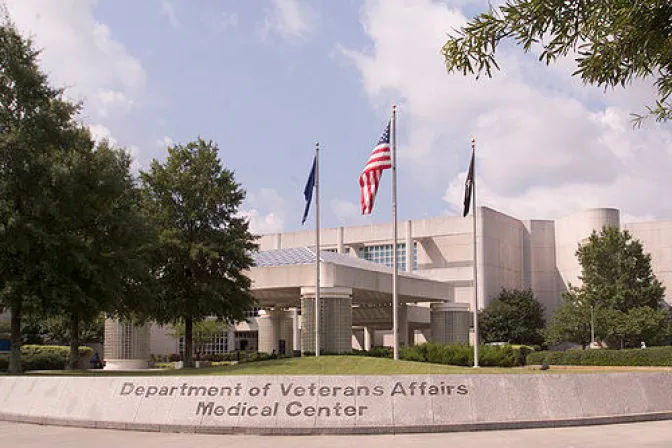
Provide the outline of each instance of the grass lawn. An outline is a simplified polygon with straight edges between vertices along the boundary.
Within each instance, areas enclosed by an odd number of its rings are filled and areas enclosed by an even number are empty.
[[[56,371],[27,373],[30,375],[75,375],[98,376],[149,376],[224,375],[384,375],[407,374],[490,374],[494,373],[517,374],[546,373],[583,373],[625,371],[639,371],[643,369],[625,367],[618,368],[585,367],[575,368],[567,367],[557,368],[553,367],[546,371],[540,371],[538,367],[512,368],[472,368],[406,361],[395,361],[391,359],[354,356],[322,356],[318,358],[314,357],[290,358],[254,362],[225,366],[197,369],[129,371]],[[648,370],[670,370],[662,369],[647,369]]]

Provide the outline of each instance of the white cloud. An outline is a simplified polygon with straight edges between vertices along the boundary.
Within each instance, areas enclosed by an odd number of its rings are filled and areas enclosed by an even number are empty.
[[[262,30],[262,38],[268,37],[270,33],[275,33],[284,38],[302,40],[308,37],[315,29],[315,23],[317,16],[314,10],[304,2],[303,4],[297,0],[272,0],[272,4],[273,8],[267,13]]]
[[[125,93],[118,91],[106,89],[101,89],[97,92],[95,97],[99,106],[97,113],[102,117],[106,117],[110,114],[110,110],[113,110],[117,112],[127,112],[131,110],[134,104],[133,100],[127,97]]]
[[[104,140],[106,140],[113,146],[118,144],[117,140],[112,137],[109,129],[101,124],[89,125],[89,129],[94,142],[99,143]]]
[[[157,140],[156,142],[157,146],[158,146],[162,148],[171,147],[175,144],[172,138],[168,137],[169,136],[165,136],[162,138]]]
[[[464,24],[466,19],[459,9],[428,0],[370,0],[362,9],[362,24],[373,45],[371,52],[342,50],[360,72],[363,86],[374,108],[388,107],[393,100],[399,102],[400,164],[410,170],[415,182],[441,194],[456,214],[461,208],[464,179],[470,153],[470,138],[477,137],[479,203],[525,218],[553,218],[587,207],[615,206],[635,216],[672,216],[672,198],[658,193],[667,184],[672,164],[672,134],[669,127],[648,123],[645,130],[633,130],[629,114],[651,100],[652,88],[645,83],[639,83],[626,91],[618,90],[605,93],[599,89],[581,87],[581,82],[571,78],[571,60],[548,68],[514,46],[505,46],[497,53],[503,72],[495,73],[493,79],[465,77],[460,74],[447,75],[440,51],[449,31]]]
[[[250,229],[252,233],[257,234],[277,233],[284,231],[285,215],[287,208],[287,203],[276,190],[268,188],[263,188],[254,193],[248,193],[244,208],[240,211],[240,215],[247,217],[250,222]]]
[[[85,102],[85,116],[95,120],[102,116],[126,113],[134,103],[147,82],[147,76],[139,60],[132,56],[122,44],[114,39],[108,26],[95,18],[93,11],[96,2],[92,0],[62,0],[45,2],[41,0],[6,0],[10,16],[21,32],[32,37],[37,48],[42,48],[41,66],[49,74],[52,85],[67,87],[67,97]]]
[[[330,202],[330,207],[331,211],[336,217],[339,225],[344,226],[360,225],[369,224],[373,222],[370,215],[362,215],[360,205],[352,202],[340,199],[332,199]]]
[[[168,20],[171,25],[175,28],[180,28],[180,22],[178,18],[174,2],[171,0],[161,0],[160,5],[161,12]]]
[[[11,18],[21,33],[32,38],[35,47],[41,49],[40,66],[49,76],[50,83],[56,87],[64,87],[66,96],[70,101],[83,101],[83,108],[80,118],[89,125],[95,141],[106,138],[113,144],[127,147],[134,157],[133,169],[139,168],[140,149],[124,139],[125,135],[133,134],[132,128],[134,124],[131,113],[137,107],[142,105],[145,98],[148,77],[139,59],[132,55],[126,47],[115,38],[109,27],[95,16],[96,0],[5,0]]]

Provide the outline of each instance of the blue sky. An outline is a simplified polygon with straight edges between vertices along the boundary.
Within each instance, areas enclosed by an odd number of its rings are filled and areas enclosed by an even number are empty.
[[[249,194],[243,209],[257,232],[301,230],[302,196],[316,141],[321,142],[321,209],[325,227],[391,221],[391,172],[385,172],[372,217],[359,215],[358,176],[385,125],[393,102],[399,103],[399,217],[403,220],[459,213],[471,137],[477,137],[479,157],[479,195],[483,204],[523,218],[555,218],[587,207],[612,206],[622,208],[627,220],[672,217],[672,201],[658,194],[669,185],[670,125],[647,124],[642,130],[632,130],[629,113],[641,111],[652,98],[652,88],[645,82],[614,92],[585,87],[570,75],[574,65],[570,57],[549,69],[510,44],[500,54],[503,70],[490,81],[445,74],[440,49],[447,32],[487,6],[486,1],[374,0],[368,1],[286,0],[256,1],[116,0],[6,0],[10,14],[22,32],[31,34],[43,51],[42,65],[56,85],[68,85],[68,96],[85,101],[82,118],[98,138],[107,137],[133,152],[138,170],[166,155],[166,144],[186,142],[199,136],[219,143],[221,159]]]

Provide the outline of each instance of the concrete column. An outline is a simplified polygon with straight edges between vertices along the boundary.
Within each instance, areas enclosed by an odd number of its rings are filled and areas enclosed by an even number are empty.
[[[263,310],[257,318],[258,326],[258,351],[268,353],[285,354],[289,354],[293,353],[293,325],[292,312],[284,310]]]
[[[368,351],[371,350],[373,338],[373,332],[372,328],[367,326],[367,327],[362,328],[364,329],[364,350]]]
[[[299,313],[299,309],[300,308],[296,307],[292,309],[293,329],[293,351],[300,351],[301,347],[300,343],[301,341],[299,325],[299,320],[300,318]]]
[[[408,313],[408,309],[406,304],[400,304],[398,316],[399,322],[399,346],[405,346],[409,345],[409,336]]]
[[[149,354],[150,325],[146,324],[141,326],[136,326],[129,322],[124,322],[117,319],[106,319],[104,327],[104,351],[105,369],[110,370],[118,370],[143,369],[148,367]]]
[[[344,228],[342,227],[338,227],[337,230],[337,253],[341,254],[345,252],[344,243],[343,244],[344,236]]]
[[[477,273],[478,277],[477,282],[474,287],[478,288],[478,306],[479,310],[485,308],[489,302],[488,299],[485,279],[489,276],[486,268],[488,264],[485,259],[485,242],[486,234],[485,213],[483,207],[478,207],[476,229],[477,251]]]
[[[229,329],[227,333],[227,352],[233,352],[236,350],[235,343],[235,332],[233,329]]]
[[[277,233],[276,235],[275,233],[275,249],[278,250],[282,248],[281,239],[281,233]]]
[[[347,353],[352,351],[352,289],[340,287],[320,288],[320,350],[336,353]],[[301,324],[301,351],[315,353],[315,287],[302,287],[301,291],[302,301]]]
[[[406,251],[406,272],[412,272],[414,267],[414,249],[412,235],[412,221],[408,220],[406,223],[405,247]]]
[[[462,303],[447,302],[443,303],[435,303],[431,304],[430,317],[431,341],[443,344],[464,343],[469,343],[469,333],[473,318],[472,314],[469,310],[469,305]]]

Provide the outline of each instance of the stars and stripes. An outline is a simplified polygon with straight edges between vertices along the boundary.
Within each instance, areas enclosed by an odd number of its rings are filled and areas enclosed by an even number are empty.
[[[373,150],[361,175],[359,180],[361,192],[361,200],[362,214],[371,214],[373,207],[375,198],[382,174],[383,170],[388,169],[392,167],[392,162],[390,144],[390,131],[391,123],[389,122],[376,146]]]

